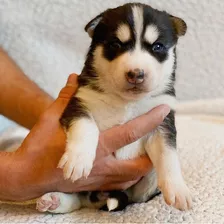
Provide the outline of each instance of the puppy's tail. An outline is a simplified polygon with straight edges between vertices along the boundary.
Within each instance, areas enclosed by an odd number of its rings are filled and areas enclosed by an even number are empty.
[[[108,199],[107,197],[106,205],[101,208],[101,210],[114,212],[115,211],[119,211],[123,210],[129,205],[129,201],[128,196],[124,191],[110,191],[109,194]]]

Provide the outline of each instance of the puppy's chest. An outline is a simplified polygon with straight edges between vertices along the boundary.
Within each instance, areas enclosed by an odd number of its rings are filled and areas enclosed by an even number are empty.
[[[145,112],[143,105],[140,104],[136,105],[133,104],[116,106],[112,104],[106,105],[99,105],[99,109],[92,108],[92,110],[91,110],[100,130],[104,130],[112,127],[116,125],[123,124],[137,117]],[[118,150],[117,150],[115,154],[117,158],[122,159],[129,159],[137,157],[145,153],[143,139],[139,139],[139,140],[122,148]]]
[[[104,130],[112,127],[116,125],[123,124],[131,120],[144,113],[143,108],[139,107],[140,108],[133,106],[135,105],[129,105],[122,108],[117,107],[119,108],[109,106],[105,112],[104,110],[104,113],[102,108],[102,113],[98,113],[97,111],[93,110],[93,115],[97,123],[100,130]],[[119,159],[130,159],[135,158],[145,153],[143,139],[139,139],[139,140],[131,144],[127,145],[122,148],[121,148],[115,152],[115,156]]]
[[[128,103],[118,97],[111,95],[104,94],[95,92],[85,88],[80,88],[80,90],[77,94],[77,97],[81,99],[81,100],[91,113],[100,131],[103,131],[116,125],[123,124],[135,118],[153,108],[153,105],[150,106],[149,99],[145,99],[137,102]]]
[[[96,103],[93,105],[90,103],[88,106],[100,130],[102,131],[117,125],[123,124],[137,117],[145,112],[143,107],[140,105],[134,105],[128,104],[130,105],[125,105],[121,103],[105,102],[101,101],[101,102]]]
[[[91,113],[100,131],[103,131],[114,126],[118,125],[123,124],[145,113],[161,103],[161,99],[152,98],[147,96],[140,100],[135,102],[127,103],[121,99],[117,97],[100,93],[84,88],[80,88],[76,96],[79,97]],[[116,151],[116,157],[120,159],[129,159],[134,158],[145,153],[144,147],[144,143],[143,138],[137,141],[122,148]],[[164,101],[168,101],[165,98]]]

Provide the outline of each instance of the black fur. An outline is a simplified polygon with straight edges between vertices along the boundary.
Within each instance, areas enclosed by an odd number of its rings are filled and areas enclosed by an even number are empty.
[[[123,191],[119,191],[113,190],[115,191],[109,191],[103,192],[99,191],[87,192],[81,192],[81,194],[85,196],[89,195],[88,197],[90,202],[94,204],[95,203],[101,202],[102,200],[105,201],[109,198],[117,199],[118,203],[118,207],[111,211],[114,211],[112,212],[119,211],[120,211],[124,209],[130,204],[129,202],[128,195]],[[108,209],[106,203],[105,204],[105,205],[100,208],[100,210],[107,211],[108,211]]]
[[[166,60],[168,55],[167,54],[169,48],[175,45],[177,41],[177,37],[174,30],[172,25],[172,21],[170,20],[170,16],[168,13],[159,11],[145,5],[143,9],[144,25],[143,24],[142,40],[143,40],[142,44],[144,48],[148,50],[150,54],[151,54],[160,62],[162,62]],[[158,54],[159,53],[154,53],[151,49],[151,45],[148,43],[144,41],[144,34],[148,25],[154,25],[152,24],[156,25],[160,35],[156,42],[164,45],[166,49],[167,50],[163,52]]]
[[[175,123],[175,112],[173,111],[171,111],[160,126],[161,129],[165,139],[166,143],[167,144],[173,148],[176,148],[176,137],[177,133]]]
[[[85,117],[89,117],[89,114],[87,108],[85,107],[80,99],[76,97],[72,97],[65,110],[64,111],[60,120],[60,123],[67,129],[69,128],[73,120],[75,120],[77,118]]]
[[[99,194],[101,192],[97,191],[92,191],[94,192],[91,192],[89,199],[92,203],[95,203],[100,201]]]
[[[171,77],[171,81],[168,87],[165,89],[164,94],[165,94],[176,97],[175,85],[176,77],[177,60],[176,46],[174,49],[174,58],[175,58],[173,67],[173,71]]]
[[[121,191],[110,191],[109,194],[109,198],[117,199],[118,201],[118,207],[117,207],[113,210],[110,212],[120,211],[124,210],[129,204],[129,201],[128,196],[125,192]],[[101,210],[108,211],[108,209],[106,205],[99,209]]]

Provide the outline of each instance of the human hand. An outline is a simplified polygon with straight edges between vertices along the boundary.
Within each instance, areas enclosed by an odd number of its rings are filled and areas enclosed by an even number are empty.
[[[72,183],[68,180],[64,180],[62,170],[57,168],[58,163],[64,152],[66,139],[64,131],[60,124],[59,120],[64,110],[70,99],[77,89],[77,76],[73,74],[69,78],[66,86],[61,91],[58,97],[55,101],[49,108],[40,118],[27,137],[19,149],[15,152],[16,160],[15,166],[18,166],[18,169],[23,169],[22,174],[17,178],[18,188],[22,190],[18,195],[16,200],[26,200],[40,196],[47,192],[54,191],[71,192],[101,190],[126,189],[138,181],[143,176],[149,172],[152,167],[151,162],[147,156],[143,156],[132,160],[123,161],[115,159],[113,152],[122,147],[135,141],[151,131],[159,125],[170,111],[169,107],[162,105],[143,115],[123,125],[114,127],[101,133],[98,146],[96,159],[91,173],[87,179],[83,178]]]

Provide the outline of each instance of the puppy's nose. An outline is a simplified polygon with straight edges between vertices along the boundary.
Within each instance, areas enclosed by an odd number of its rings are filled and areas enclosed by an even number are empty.
[[[140,69],[135,69],[131,71],[130,71],[126,74],[126,78],[129,83],[134,84],[139,84],[143,82],[144,80],[144,71]]]

